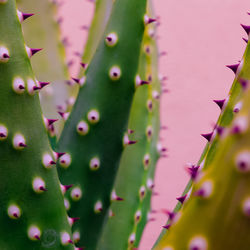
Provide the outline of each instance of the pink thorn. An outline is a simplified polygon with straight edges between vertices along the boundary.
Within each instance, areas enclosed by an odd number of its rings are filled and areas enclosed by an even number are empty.
[[[123,201],[124,199],[118,196],[116,198],[117,201]]]
[[[20,84],[18,88],[21,89],[25,89],[25,87],[21,85]]]
[[[186,195],[179,197],[176,198],[179,202],[183,204],[187,196],[187,193]]]
[[[55,122],[59,120],[57,119],[47,119],[49,126],[53,124]]]
[[[42,89],[40,88],[42,87],[35,86],[33,88],[34,91]]]
[[[233,65],[226,65],[226,67],[228,67],[230,69],[236,74],[237,70],[239,66],[239,64],[235,64]]]
[[[213,133],[209,133],[207,134],[201,134],[201,136],[205,138],[209,143],[212,137]]]
[[[150,18],[149,17],[147,24],[148,24],[158,21],[156,19]]]
[[[80,63],[81,66],[85,69],[86,69],[87,65],[86,63]]]
[[[66,191],[70,189],[73,185],[73,184],[69,185],[64,185],[64,187]],[[79,217],[78,219],[80,219]],[[74,219],[74,218],[73,217],[73,219]]]
[[[128,144],[131,145],[137,143],[137,141],[129,141]]]
[[[42,50],[42,48],[36,48],[38,49],[34,48],[30,48],[31,54],[32,56]]]
[[[163,228],[168,229],[170,228],[171,224],[166,224],[168,225],[163,226]]]
[[[247,39],[243,37],[243,39],[242,37],[243,41],[246,41],[244,42],[248,43],[248,39]]]
[[[42,88],[48,85],[49,84],[51,83],[49,82],[39,82],[40,88]]]
[[[28,14],[30,13],[22,13],[22,17],[24,21],[25,20],[30,17],[34,15],[33,13]]]
[[[59,158],[65,154],[65,152],[61,153],[56,152],[57,158]]]
[[[244,29],[247,34],[248,36],[250,32],[250,26],[245,25],[241,24],[242,28]]]
[[[106,37],[106,40],[109,42],[113,41],[112,40],[112,38],[110,37]]]
[[[71,77],[71,79],[77,83],[79,83],[80,80],[76,78]]]
[[[222,109],[225,102],[225,99],[221,100],[212,100],[220,107],[218,108]]]
[[[58,112],[59,115],[63,118],[64,118],[64,114],[66,113],[63,112]]]
[[[35,235],[34,238],[37,238],[35,239],[40,240],[40,237],[37,235]]]
[[[74,217],[76,218],[72,218],[73,223],[74,223],[80,219],[79,217]]]
[[[150,84],[150,82],[142,80],[140,84],[141,85]]]
[[[38,188],[43,191],[47,191],[47,189],[45,187],[41,186]]]

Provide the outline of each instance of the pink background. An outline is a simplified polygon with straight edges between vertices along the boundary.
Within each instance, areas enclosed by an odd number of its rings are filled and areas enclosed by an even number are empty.
[[[248,38],[239,23],[250,24],[250,17],[245,13],[249,10],[249,0],[154,0],[156,15],[160,17],[159,38],[160,51],[166,51],[167,55],[160,59],[160,72],[167,77],[166,88],[171,92],[162,96],[161,115],[162,124],[167,126],[168,130],[161,132],[162,143],[169,149],[169,157],[160,160],[157,169],[155,191],[160,194],[153,198],[153,208],[159,212],[154,215],[156,221],[148,223],[139,250],[147,250],[151,248],[158,236],[167,218],[160,209],[173,209],[176,203],[175,197],[181,194],[188,180],[188,176],[184,169],[186,163],[196,163],[206,142],[199,134],[210,132],[219,114],[219,109],[211,100],[216,99],[222,99],[226,97],[234,77],[233,73],[224,66],[228,64],[233,64],[240,60],[244,52],[245,44],[241,37]],[[69,36],[70,46],[67,51],[68,60],[73,58],[76,66],[79,60],[73,53],[81,50],[86,37],[86,31],[80,30],[80,26],[89,24],[93,10],[93,4],[86,0],[65,1],[59,12],[65,18],[62,24],[64,36]],[[77,67],[72,67],[72,76],[75,76]]]

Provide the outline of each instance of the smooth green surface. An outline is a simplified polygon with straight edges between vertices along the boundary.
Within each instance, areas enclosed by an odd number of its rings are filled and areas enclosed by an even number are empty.
[[[144,24],[143,19],[146,7],[146,0],[135,1],[127,0],[117,0],[114,5],[110,20],[105,31],[105,34],[100,43],[86,73],[86,84],[80,89],[78,98],[67,122],[58,145],[59,150],[69,153],[72,159],[72,163],[66,170],[59,167],[59,174],[63,183],[79,185],[82,189],[83,194],[81,199],[77,202],[71,202],[71,207],[69,214],[74,217],[80,217],[80,219],[75,225],[73,230],[80,229],[81,237],[80,242],[76,245],[88,247],[86,249],[94,249],[102,227],[107,210],[110,204],[110,195],[123,147],[123,137],[127,128],[129,112],[134,92],[134,81],[138,65],[140,48],[144,29]],[[95,124],[89,124],[90,129],[88,134],[84,136],[80,136],[76,130],[76,126],[81,119],[87,120],[87,113],[93,109],[97,109],[100,115],[100,121]],[[115,31],[120,39],[115,47],[108,47],[105,43],[105,38],[109,33]],[[109,76],[109,70],[113,65],[117,65],[121,68],[122,74],[120,79],[116,81],[111,80]],[[90,171],[89,164],[91,157],[99,157],[101,165],[97,171]],[[96,214],[94,211],[94,205],[99,199],[103,205],[103,212]]]
[[[9,131],[7,139],[0,141],[0,206],[1,210],[0,217],[0,249],[7,250],[48,249],[73,249],[72,245],[64,247],[61,245],[59,237],[62,231],[70,232],[70,227],[68,223],[56,169],[45,169],[42,164],[42,155],[46,152],[52,152],[51,150],[42,118],[38,95],[30,96],[26,91],[22,94],[18,94],[13,91],[12,86],[13,78],[17,76],[22,77],[25,81],[29,78],[35,79],[26,53],[20,24],[17,18],[15,0],[9,0],[4,4],[0,4],[0,46],[4,46],[9,49],[10,57],[9,61],[5,63],[0,63],[0,123],[5,125]],[[44,179],[48,191],[41,194],[36,194],[32,188],[32,179],[38,175]],[[7,208],[11,201],[19,205],[22,211],[21,217],[16,220],[9,218],[7,214]],[[32,223],[40,227],[42,233],[40,241],[32,241],[28,238],[27,233],[28,228]],[[22,133],[26,140],[27,147],[22,150],[13,149],[12,142],[15,133]]]

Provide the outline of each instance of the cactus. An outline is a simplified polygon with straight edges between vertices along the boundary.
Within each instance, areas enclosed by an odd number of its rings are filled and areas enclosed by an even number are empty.
[[[55,104],[59,104],[71,94],[76,95],[75,88],[67,89],[67,85],[62,84],[67,77],[67,71],[63,59],[63,49],[58,36],[58,25],[51,19],[55,2],[23,0],[18,1],[23,12],[46,13],[46,20],[40,15],[33,17],[36,21],[25,24],[24,29],[28,43],[44,48],[48,52],[35,57],[37,62],[33,61],[36,75],[40,82],[34,76],[29,58],[40,50],[26,47],[22,35],[21,22],[33,15],[17,11],[15,0],[0,0],[0,28],[1,32],[0,45],[0,102],[2,109],[0,113],[1,194],[0,203],[1,210],[0,249],[82,249],[72,245],[83,246],[89,249],[133,249],[139,246],[144,227],[149,220],[151,198],[154,185],[154,175],[156,162],[165,150],[158,142],[160,125],[159,118],[159,101],[161,89],[157,71],[158,63],[158,52],[155,39],[155,25],[149,23],[154,22],[151,5],[146,15],[147,0],[98,0],[78,78],[72,78],[78,83],[79,93],[71,113],[71,104],[60,108],[60,113],[65,121],[65,126],[56,148],[58,153],[53,151],[55,141],[49,142],[46,131],[51,129],[55,119],[42,118],[38,94],[48,81],[59,87],[55,91],[58,96],[46,100],[50,110],[44,108],[47,117],[54,118],[56,114]],[[247,237],[250,206],[247,181],[250,163],[248,145],[250,113],[249,67],[250,49],[248,44],[240,64],[227,66],[237,74],[227,100],[214,100],[221,110],[221,114],[212,133],[202,135],[208,142],[198,163],[188,168],[191,178],[173,213],[169,213],[169,221],[162,233],[154,249],[190,249],[194,250],[221,249],[248,249],[249,241]],[[57,161],[60,178],[65,187],[59,181],[56,168]],[[242,25],[249,37],[250,27]],[[47,31],[39,29],[39,35],[34,35],[43,24]],[[233,236],[239,231],[238,238]],[[218,223],[222,228],[218,229]]]
[[[114,0],[96,0],[95,3],[95,8],[94,13],[89,31],[88,36],[82,57],[82,62],[80,63],[81,67],[79,67],[78,78],[76,78],[72,77],[73,81],[79,85],[80,87],[81,85],[81,81],[85,79],[85,72],[97,48],[100,41],[103,36],[104,31],[110,16],[111,11]],[[75,96],[77,96],[77,91],[75,91]]]
[[[18,5],[19,9],[25,12],[31,13],[35,13],[32,22],[28,22],[23,25],[23,30],[29,46],[36,47],[38,46],[43,48],[43,51],[36,56],[32,61],[32,67],[37,78],[46,83],[46,82],[50,81],[50,85],[39,92],[40,96],[42,108],[44,115],[49,118],[59,118],[58,110],[63,112],[68,111],[67,106],[67,102],[71,101],[70,96],[76,93],[76,87],[70,87],[64,79],[68,79],[69,75],[66,62],[64,45],[67,46],[67,38],[61,38],[59,23],[63,20],[61,17],[56,19],[57,9],[59,4],[54,1],[45,0],[41,1],[37,0],[19,0]],[[56,139],[55,136],[60,134],[64,123],[59,121],[49,127],[49,134],[52,139],[52,146],[54,147]]]
[[[145,24],[148,23],[148,19],[144,20],[146,5],[146,0],[139,1],[123,0],[117,0],[114,4],[110,18],[101,41],[86,72],[79,94],[74,107],[69,117],[63,113],[64,119],[68,118],[58,144],[58,149],[67,153],[60,159],[58,167],[60,178],[64,184],[75,184],[70,195],[71,200],[69,214],[74,217],[80,217],[80,219],[73,227],[73,234],[78,234],[78,245],[83,245],[90,249],[94,249],[107,211],[110,204],[110,197],[115,176],[118,166],[123,147],[132,143],[125,133],[128,121],[128,116],[135,88],[135,79],[139,58],[140,47]]]
[[[82,76],[85,71],[86,67],[90,62],[102,37],[103,37],[103,33],[108,22],[112,8],[112,7],[114,0],[96,0],[95,3],[95,9],[94,14],[91,25],[89,30],[88,39],[85,46],[84,53],[82,57],[83,64],[80,73]]]
[[[233,119],[240,109],[242,104],[240,100],[241,100],[243,92],[241,85],[241,79],[247,78],[249,76],[250,60],[249,62],[250,54],[250,48],[248,43],[242,59],[239,64],[231,65],[227,65],[228,68],[232,70],[235,75],[235,78],[229,93],[228,97],[224,100],[213,100],[218,106],[221,110],[221,113],[218,119],[213,131],[207,134],[202,134],[203,137],[208,141],[197,164],[188,169],[191,176],[190,180],[181,196],[177,198],[178,202],[174,210],[174,213],[178,212],[181,209],[183,201],[188,194],[192,186],[194,177],[197,173],[199,169],[205,169],[212,164],[217,153],[220,140],[220,134],[223,129],[231,124]],[[169,219],[161,234],[155,244],[155,247],[159,242],[159,241],[167,236],[167,230],[170,224],[169,225],[170,220]],[[247,30],[247,26],[242,25],[242,26],[249,36],[249,31]]]
[[[49,247],[52,249],[73,249],[70,237],[70,227],[66,211],[64,207],[63,198],[56,170],[53,166],[55,163],[55,158],[49,144],[46,132],[46,128],[43,124],[37,91],[42,87],[38,81],[34,77],[28,57],[32,56],[37,50],[32,49],[25,47],[20,22],[29,16],[21,13],[16,10],[16,5],[14,0],[7,0],[5,1],[0,1],[0,29],[1,33],[0,44],[0,91],[1,95],[0,102],[1,107],[0,118],[0,148],[1,184],[0,189],[1,193],[0,204],[1,209],[0,248],[8,250],[11,249],[46,249]],[[46,120],[46,123],[52,121]],[[67,188],[62,186],[62,189]]]
[[[176,215],[171,226],[167,237],[162,239],[159,244],[155,249],[200,249],[204,250],[209,249],[248,249],[250,241],[248,236],[250,229],[249,218],[250,214],[249,181],[250,160],[249,141],[250,132],[249,128],[250,116],[250,90],[246,88],[245,84],[249,85],[245,79],[240,78],[244,86],[242,88],[245,92],[242,102],[242,110],[237,114],[233,120],[232,125],[224,129],[220,135],[221,139],[218,145],[218,150],[214,159],[202,172],[197,175],[191,196],[189,200],[185,202],[181,213]],[[250,78],[249,72],[247,80]]]
[[[137,82],[138,86],[134,97],[130,115],[128,128],[131,130],[131,139],[138,142],[126,148],[123,152],[116,180],[114,187],[112,201],[123,200],[120,202],[113,202],[110,209],[108,221],[104,228],[98,245],[98,249],[131,249],[138,246],[144,228],[148,219],[148,214],[150,211],[150,201],[155,167],[159,154],[157,150],[157,145],[159,133],[159,102],[160,84],[158,78],[157,64],[158,56],[158,52],[155,39],[155,26],[152,24],[146,27],[141,48],[140,62],[138,71]],[[153,17],[152,11],[148,10],[148,15]],[[141,78],[149,80],[142,82]]]

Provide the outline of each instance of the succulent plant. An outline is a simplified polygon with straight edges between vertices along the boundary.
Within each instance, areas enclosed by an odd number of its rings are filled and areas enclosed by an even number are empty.
[[[103,34],[110,17],[114,0],[96,0],[95,3],[95,9],[90,28],[89,27],[88,37],[84,50],[84,52],[82,58],[82,63],[81,67],[80,76],[84,75],[85,70],[90,62],[100,42],[103,37]]]
[[[188,168],[191,178],[182,195],[176,199],[179,201],[174,210],[170,215],[170,217],[155,245],[156,250],[161,244],[165,244],[165,241],[168,241],[168,229],[171,227],[174,215],[181,214],[182,205],[192,192],[193,194],[192,187],[194,182],[199,179],[199,175],[203,175],[203,172],[210,171],[209,168],[217,164],[222,164],[223,160],[218,160],[218,155],[220,151],[223,136],[224,130],[228,130],[228,127],[232,126],[233,119],[236,119],[238,113],[242,107],[242,99],[245,94],[245,89],[247,82],[245,79],[249,79],[249,64],[250,52],[249,45],[247,42],[247,46],[242,59],[239,64],[231,65],[226,66],[232,70],[235,75],[234,81],[229,93],[228,97],[224,100],[213,100],[218,106],[221,110],[221,113],[217,122],[212,132],[207,134],[201,134],[208,142],[199,160],[197,165],[193,165]],[[248,26],[242,25],[242,26],[249,36],[249,30]],[[220,178],[219,176],[216,177]]]
[[[116,0],[113,6],[111,15],[103,36],[85,74],[84,79],[80,82],[81,87],[75,104],[69,117],[64,116],[67,120],[62,134],[58,143],[58,150],[67,153],[60,159],[58,168],[61,181],[65,184],[74,184],[69,198],[71,198],[69,216],[80,217],[79,221],[73,226],[73,233],[80,232],[79,243],[92,250],[95,246],[110,204],[110,197],[115,176],[123,148],[133,143],[126,134],[129,112],[135,90],[135,81],[139,58],[140,47],[145,25],[144,18],[146,10],[146,1],[135,2],[128,0]]]
[[[146,224],[151,220],[151,199],[154,189],[154,178],[157,160],[167,151],[159,143],[161,80],[158,75],[158,64],[159,54],[156,39],[156,25],[151,0],[95,0],[95,12],[77,76],[69,80],[69,66],[65,59],[64,49],[67,45],[67,38],[60,38],[59,29],[62,18],[55,20],[55,8],[60,6],[59,0],[47,1],[17,0],[20,10],[16,10],[16,0],[0,0],[0,184],[0,225],[0,249],[8,250],[17,249],[74,249],[123,250],[137,248]],[[222,111],[211,133],[201,134],[208,142],[197,164],[187,168],[191,178],[174,211],[168,213],[169,219],[153,249],[169,250],[248,249],[250,205],[249,185],[250,157],[249,143],[250,103],[250,47],[247,39],[247,46],[240,64],[227,66],[235,73],[235,79],[226,100],[213,100]],[[42,49],[32,49],[25,45],[22,29],[29,45],[45,48],[29,62],[31,57]],[[57,110],[63,119],[55,130],[54,124],[58,117]],[[35,13],[34,17],[24,25],[20,24]],[[249,37],[250,26],[242,25]],[[48,95],[52,88],[54,95]],[[66,84],[73,81],[78,84]]]
[[[65,49],[68,45],[68,37],[62,37],[60,30],[60,25],[63,20],[63,17],[58,17],[57,13],[60,6],[59,1],[42,0],[44,1],[26,0],[18,0],[17,3],[19,9],[25,12],[34,14],[32,22],[28,22],[24,23],[23,28],[24,35],[30,47],[31,46],[40,47],[44,49],[34,58],[33,58],[31,63],[35,74],[40,81],[42,81],[44,85],[48,85],[47,87],[42,89],[39,93],[40,100],[44,116],[51,119],[57,119],[57,122],[48,126],[48,133],[51,140],[51,145],[54,149],[56,141],[62,130],[64,124],[63,120],[59,120],[60,116],[57,112],[65,112],[70,110],[75,96],[77,92],[77,86],[71,85],[69,80],[69,69],[66,60],[65,53]]]
[[[60,184],[55,166],[57,158],[60,154],[53,152],[50,146],[46,131],[46,126],[53,121],[46,119],[43,120],[39,103],[39,98],[37,93],[43,86],[35,77],[32,71],[29,58],[40,50],[28,48],[25,44],[22,33],[21,24],[30,15],[22,13],[16,9],[16,5],[14,0],[0,1],[0,28],[1,32],[0,53],[0,91],[1,95],[0,102],[1,106],[0,119],[0,140],[1,192],[0,204],[2,213],[0,217],[1,225],[0,249],[46,249],[50,247],[54,249],[73,249],[71,237],[71,233],[69,221],[64,205],[62,191],[65,187]]]
[[[157,66],[158,62],[158,51],[155,40],[156,34],[156,27],[153,23],[146,27],[142,44],[138,74],[136,80],[137,87],[132,106],[128,125],[130,137],[133,141],[137,141],[137,143],[125,148],[122,156],[111,199],[114,201],[110,208],[108,221],[103,231],[99,242],[98,249],[124,249],[138,247],[143,230],[149,218],[150,210],[150,200],[154,184],[154,172],[156,163],[163,149],[158,142],[160,125],[159,120],[159,99],[161,91],[160,82],[158,78],[158,71]],[[148,7],[147,15],[152,17],[152,6]],[[114,202],[118,200],[122,202]]]
[[[240,86],[245,93],[241,99],[242,103],[242,108],[234,118],[230,126],[227,126],[220,135],[220,139],[214,160],[203,170],[198,174],[195,180],[190,198],[184,202],[183,209],[178,214],[174,214],[172,219],[170,228],[167,237],[163,237],[155,249],[196,249],[200,250],[213,249],[248,249],[249,243],[248,235],[250,230],[249,223],[249,209],[250,205],[249,192],[249,177],[250,155],[249,150],[250,94],[249,89],[244,86]],[[248,81],[241,78],[242,83],[248,85]],[[248,73],[248,80],[250,76]]]

